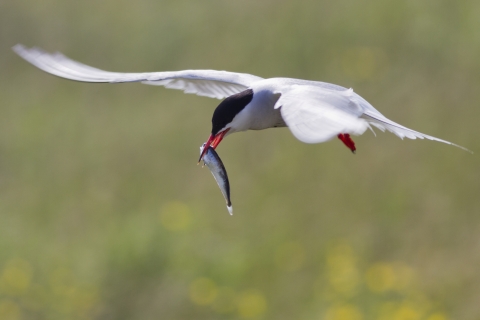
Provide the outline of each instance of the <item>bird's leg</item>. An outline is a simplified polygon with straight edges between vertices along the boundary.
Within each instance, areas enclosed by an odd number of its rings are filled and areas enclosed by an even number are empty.
[[[354,141],[351,139],[350,135],[346,133],[347,134],[339,134],[338,137],[354,154],[356,153],[356,149]]]

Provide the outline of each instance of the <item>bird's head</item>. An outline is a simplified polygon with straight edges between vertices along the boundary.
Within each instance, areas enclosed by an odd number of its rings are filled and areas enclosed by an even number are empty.
[[[212,122],[212,129],[211,134],[206,142],[205,147],[199,159],[199,163],[210,146],[214,148],[214,150],[226,135],[235,132],[245,130],[236,126],[235,118],[251,101],[253,97],[253,90],[248,89],[246,90],[228,97],[219,104],[213,113]]]

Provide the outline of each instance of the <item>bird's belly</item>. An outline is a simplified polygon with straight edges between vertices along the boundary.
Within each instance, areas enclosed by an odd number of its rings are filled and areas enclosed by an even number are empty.
[[[272,108],[267,110],[261,110],[261,112],[257,112],[253,120],[251,125],[250,130],[260,130],[277,127],[285,127],[286,125],[280,113],[280,109],[276,109]]]

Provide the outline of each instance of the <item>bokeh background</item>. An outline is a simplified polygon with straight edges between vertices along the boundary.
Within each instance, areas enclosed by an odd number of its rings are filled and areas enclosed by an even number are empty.
[[[0,13],[0,319],[220,319],[431,320],[480,319],[480,2],[476,0],[384,1],[380,0],[292,1],[82,0],[1,0]],[[209,171],[196,165],[200,145],[209,137],[211,115],[219,101],[158,87],[135,84],[86,84],[67,81],[45,74],[18,58],[10,49],[18,43],[64,53],[74,59],[106,70],[132,72],[192,69],[215,69],[250,73],[265,77],[281,76],[326,81],[353,88],[389,118],[413,129],[463,145],[477,153],[471,154],[454,147],[430,141],[402,141],[390,133],[366,134],[355,139],[359,151],[354,155],[338,140],[318,145],[301,144],[285,128],[231,135],[217,148],[230,175],[234,215],[229,217],[221,194]]]

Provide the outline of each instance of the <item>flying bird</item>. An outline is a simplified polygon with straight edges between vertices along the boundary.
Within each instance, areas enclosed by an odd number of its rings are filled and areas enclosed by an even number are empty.
[[[141,82],[146,84],[181,90],[186,93],[220,99],[224,99],[213,112],[211,133],[200,156],[199,163],[210,146],[215,149],[226,135],[247,130],[261,130],[276,127],[288,127],[294,136],[299,140],[306,143],[322,143],[337,137],[355,154],[356,147],[350,135],[360,135],[373,126],[383,131],[387,130],[402,138],[417,139],[428,139],[456,146],[467,151],[468,149],[444,140],[412,130],[388,119],[352,89],[348,89],[338,85],[322,82],[288,78],[272,78],[266,79],[250,74],[211,70],[188,70],[168,72],[134,73],[122,73],[110,72],[91,67],[72,60],[60,53],[51,54],[37,48],[27,48],[20,44],[13,47],[14,51],[27,61],[46,72],[64,78],[81,82],[108,83]]]

